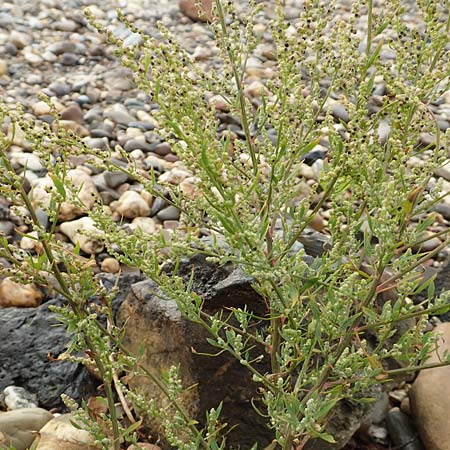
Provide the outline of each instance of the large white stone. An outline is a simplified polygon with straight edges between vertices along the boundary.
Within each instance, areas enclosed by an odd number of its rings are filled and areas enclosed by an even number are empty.
[[[73,221],[65,222],[60,225],[61,230],[75,245],[79,244],[81,250],[86,253],[91,254],[100,253],[104,248],[103,237],[104,233],[96,227],[94,221],[88,217],[84,217]]]

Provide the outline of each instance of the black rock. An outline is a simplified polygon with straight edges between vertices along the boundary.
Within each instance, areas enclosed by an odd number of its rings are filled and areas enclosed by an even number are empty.
[[[50,305],[64,305],[64,300],[60,298],[55,298],[35,308],[2,308],[0,316],[0,391],[10,385],[17,385],[38,396],[40,406],[46,409],[57,408],[64,408],[61,398],[61,394],[66,394],[78,402],[94,394],[99,382],[82,365],[68,361],[52,361],[49,356],[56,358],[66,350],[71,337],[66,333],[65,328],[58,323],[55,313],[48,310]],[[142,279],[131,275],[122,275],[119,281],[120,292],[113,303],[114,314],[129,292],[131,284]],[[109,290],[114,286],[115,277],[106,274],[101,276],[102,283]]]

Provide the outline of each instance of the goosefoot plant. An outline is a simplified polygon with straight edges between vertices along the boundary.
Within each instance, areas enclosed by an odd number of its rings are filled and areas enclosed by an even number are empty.
[[[10,129],[21,128],[33,150],[44,160],[54,184],[50,205],[43,205],[50,217],[51,229],[42,228],[29,195],[8,161],[7,151],[14,134],[2,135],[3,195],[28,213],[26,223],[42,246],[41,252],[17,255],[17,249],[4,239],[2,253],[14,266],[4,271],[25,281],[46,285],[49,273],[56,278],[56,290],[67,298],[69,306],[58,309],[63,320],[75,334],[73,349],[84,351],[83,362],[97,366],[104,381],[107,405],[98,421],[92,420],[92,409],[84,418],[104,447],[118,449],[139,428],[124,398],[136,409],[161,417],[168,443],[179,449],[225,448],[227,442],[219,437],[219,407],[209,412],[205,429],[199,432],[179,402],[183,389],[175,367],[161,380],[146,371],[165,393],[170,403],[164,407],[129,390],[119,374],[143,374],[138,355],[130,355],[121,343],[124,331],[114,326],[110,297],[95,280],[89,262],[53,241],[60,207],[66,199],[81,203],[68,177],[69,154],[91,155],[91,164],[125,172],[156,198],[169,189],[171,202],[183,212],[180,227],[169,237],[164,233],[128,235],[99,201],[86,212],[93,218],[110,253],[125,264],[135,266],[158,284],[165,295],[175,300],[185,317],[210,331],[210,345],[231,354],[252,373],[266,409],[268,427],[273,430],[273,448],[302,449],[311,438],[335,441],[325,428],[335,405],[346,397],[364,402],[367,389],[401,374],[426,368],[426,357],[435,346],[437,337],[426,331],[427,316],[448,309],[448,293],[433,300],[433,281],[419,288],[420,266],[447,246],[447,230],[427,236],[423,234],[435,221],[429,210],[447,194],[430,181],[434,170],[447,161],[450,133],[441,133],[429,105],[450,88],[448,2],[418,1],[419,25],[408,24],[403,17],[406,8],[398,1],[388,0],[378,12],[370,0],[353,2],[347,20],[340,20],[334,2],[304,2],[300,17],[290,25],[279,2],[270,29],[275,44],[271,77],[253,93],[255,69],[245,66],[262,39],[254,25],[264,6],[251,1],[246,14],[239,14],[233,2],[215,1],[211,26],[222,63],[221,71],[204,72],[161,23],[157,40],[142,33],[119,12],[118,19],[141,37],[140,45],[127,47],[88,13],[92,25],[108,37],[123,65],[132,69],[137,85],[158,104],[159,133],[165,137],[193,177],[178,186],[160,182],[154,172],[146,173],[119,147],[110,152],[90,149],[73,133],[25,121],[22,112],[1,111],[11,122]],[[182,257],[203,254],[213,263],[238,265],[255,280],[253,286],[267,308],[262,318],[243,308],[211,315],[202,310],[203,299],[184,278],[160,269],[169,260],[176,269]],[[311,263],[297,243],[326,208],[329,244]],[[303,158],[323,141],[329,148],[317,183],[305,183]],[[214,100],[224,103],[241,128],[238,135],[220,125]],[[429,253],[412,251],[432,237],[441,237],[443,243]],[[127,412],[130,428],[116,414],[113,385]],[[336,122],[332,112],[332,101],[337,99],[349,117]],[[409,300],[411,295],[428,288],[429,300],[418,305]],[[427,146],[419,145],[422,132],[433,132],[435,141]],[[256,363],[268,359],[271,371],[261,372]],[[389,124],[389,134],[382,139],[377,132],[382,124]],[[116,165],[110,155],[128,160],[128,166]],[[381,95],[373,96],[374,84],[385,86]],[[387,49],[396,53],[394,60],[382,58]],[[100,312],[109,318],[105,327],[99,319]],[[92,295],[100,294],[100,303],[91,303]],[[213,244],[206,244],[201,235],[209,235]],[[255,360],[254,348],[262,350]],[[410,163],[420,157],[421,164]]]

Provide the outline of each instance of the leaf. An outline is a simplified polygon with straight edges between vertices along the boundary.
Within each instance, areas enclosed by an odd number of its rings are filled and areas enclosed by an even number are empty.
[[[378,44],[375,50],[370,57],[366,64],[366,70],[372,66],[372,65],[379,55],[382,47],[384,43],[383,39],[381,39]]]
[[[58,178],[55,174],[51,173],[49,175],[53,182],[59,195],[64,199],[62,200],[66,200],[66,192],[65,187],[63,183],[60,178]]]

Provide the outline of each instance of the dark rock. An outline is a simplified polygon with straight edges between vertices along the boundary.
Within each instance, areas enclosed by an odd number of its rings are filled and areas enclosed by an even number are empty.
[[[160,197],[156,197],[158,198],[155,198],[152,204],[150,215],[151,216],[153,217],[154,216],[160,211],[167,206],[167,203],[165,199]]]
[[[153,123],[149,123],[145,122],[132,120],[131,122],[130,120],[129,126],[132,127],[141,129],[143,131],[152,131],[154,128],[155,130],[155,125]]]
[[[18,385],[37,395],[41,406],[47,409],[63,406],[60,396],[64,393],[78,401],[95,392],[96,384],[87,370],[78,364],[67,361],[50,361],[49,355],[55,358],[66,350],[70,339],[65,330],[62,326],[56,326],[58,322],[54,313],[47,308],[51,305],[63,305],[62,300],[54,299],[35,308],[26,309],[20,308],[9,308],[2,310],[0,317],[0,343],[2,357],[0,363],[0,390],[10,385]]]
[[[396,447],[406,450],[425,450],[416,430],[415,430],[411,419],[397,408],[393,408],[389,413],[386,421],[390,437]]]
[[[250,448],[256,440],[264,447],[271,441],[272,434],[265,424],[265,420],[256,413],[250,401],[254,394],[257,386],[252,381],[249,371],[242,367],[237,360],[225,354],[212,358],[191,352],[193,347],[199,353],[215,351],[205,340],[207,336],[205,330],[200,326],[184,319],[174,301],[167,298],[152,281],[144,281],[133,286],[131,293],[121,307],[118,314],[119,320],[126,322],[126,335],[124,343],[133,353],[140,347],[146,349],[141,359],[142,364],[154,373],[159,373],[173,364],[179,365],[183,384],[192,387],[184,398],[185,406],[189,413],[200,422],[204,422],[204,412],[224,401],[222,418],[230,427],[235,426],[226,437],[230,445],[238,444],[243,448]],[[205,298],[205,311],[211,313],[222,307],[244,306],[258,314],[263,314],[265,306],[260,297],[251,289],[250,278],[241,272],[236,273],[230,268],[219,268],[205,262],[204,258],[198,257],[180,264],[179,274],[187,278],[195,269],[194,290]],[[139,392],[159,402],[163,401],[160,391],[148,380],[144,380],[140,376],[140,380],[130,379],[130,384]],[[258,368],[264,371],[268,361],[263,361]],[[257,408],[264,408],[260,401],[255,400]],[[158,424],[151,421],[151,427],[158,429]]]
[[[130,152],[134,150],[139,149],[147,152],[151,150],[151,145],[146,142],[139,139],[132,139],[128,141],[127,141],[124,147],[125,150]]]
[[[56,55],[60,55],[64,53],[75,53],[76,51],[76,45],[74,42],[70,41],[59,41],[61,42],[56,42],[48,47],[47,50]]]
[[[62,305],[67,303],[59,297],[34,308],[26,309],[13,307],[4,309],[0,315],[0,390],[11,385],[22,386],[28,391],[37,395],[40,406],[47,409],[64,407],[60,397],[64,392],[78,402],[82,399],[94,394],[98,383],[82,365],[66,361],[50,361],[49,355],[55,358],[66,350],[71,338],[62,326],[55,326],[59,324],[54,313],[49,311],[49,305]],[[113,309],[115,314],[128,293],[131,284],[143,278],[123,274],[119,280],[119,293],[113,303]],[[116,276],[102,274],[101,279],[104,286],[109,290],[114,286]]]
[[[313,150],[303,155],[303,160],[306,164],[310,166],[316,161],[319,159],[324,159],[327,153],[325,150]]]

